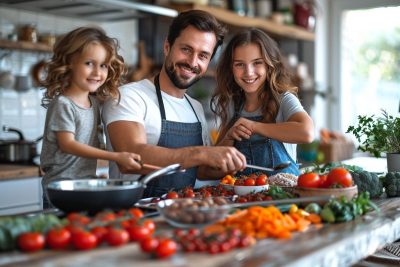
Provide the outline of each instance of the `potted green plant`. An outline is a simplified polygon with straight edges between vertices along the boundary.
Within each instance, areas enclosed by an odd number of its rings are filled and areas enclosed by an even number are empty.
[[[359,143],[358,149],[364,152],[368,152],[376,157],[381,157],[383,153],[386,153],[388,171],[400,171],[400,118],[389,115],[385,110],[382,110],[382,117],[376,117],[375,115],[367,116],[358,116],[358,126],[349,126],[346,133],[352,133]]]

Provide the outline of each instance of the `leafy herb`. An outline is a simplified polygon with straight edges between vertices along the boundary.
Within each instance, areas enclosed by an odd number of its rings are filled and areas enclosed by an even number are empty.
[[[359,147],[358,147],[361,151],[370,153],[376,157],[380,157],[382,153],[395,153],[400,152],[400,118],[391,116],[384,110],[382,110],[382,117],[377,118],[376,119],[374,115],[370,116],[358,116],[358,126],[349,126],[347,132],[348,133],[352,133],[360,143]]]

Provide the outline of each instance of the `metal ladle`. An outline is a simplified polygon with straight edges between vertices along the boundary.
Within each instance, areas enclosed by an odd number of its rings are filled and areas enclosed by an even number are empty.
[[[291,163],[290,161],[286,161],[288,162],[283,162],[278,164],[275,166],[271,168],[267,167],[263,167],[255,165],[247,164],[246,167],[249,168],[261,170],[268,171],[276,171],[284,169],[288,167]]]

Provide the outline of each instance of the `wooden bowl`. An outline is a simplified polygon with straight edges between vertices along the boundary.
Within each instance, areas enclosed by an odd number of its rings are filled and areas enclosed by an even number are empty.
[[[355,196],[357,195],[358,191],[356,184],[355,186],[348,187],[344,188],[315,188],[295,187],[293,192],[297,194],[301,197],[321,196],[325,195],[332,196],[338,198],[339,198],[343,196],[347,199],[350,200]]]

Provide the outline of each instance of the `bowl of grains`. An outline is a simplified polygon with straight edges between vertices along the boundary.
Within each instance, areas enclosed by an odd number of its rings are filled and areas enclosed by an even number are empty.
[[[295,175],[288,173],[279,173],[274,175],[273,175],[268,178],[268,182],[270,185],[274,185],[282,187],[293,187],[297,186],[297,181],[298,177]]]

